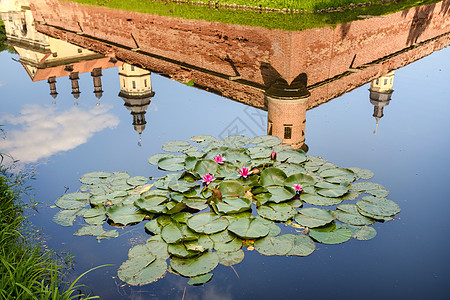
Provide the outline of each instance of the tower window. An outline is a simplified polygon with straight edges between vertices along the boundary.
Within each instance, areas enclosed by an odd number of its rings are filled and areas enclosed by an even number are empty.
[[[387,85],[388,84],[388,80],[386,78],[384,81],[384,85]]]
[[[122,70],[124,70],[124,65],[122,65]]]
[[[284,127],[284,139],[291,139],[292,135],[292,125],[285,124]]]
[[[270,121],[268,121],[268,135],[272,135],[272,122]]]
[[[147,87],[147,79],[144,79],[144,86]]]
[[[376,79],[376,83],[378,86],[379,83],[379,79]]]
[[[135,70],[134,66],[131,66],[131,71],[134,71]]]
[[[78,53],[82,53],[82,49],[80,48],[78,48]]]
[[[136,82],[134,81],[132,81],[132,85],[133,89],[136,89]]]

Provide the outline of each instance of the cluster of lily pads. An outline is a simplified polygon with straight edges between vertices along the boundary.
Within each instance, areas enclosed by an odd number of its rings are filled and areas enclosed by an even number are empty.
[[[82,216],[87,225],[79,229],[74,235],[92,235],[100,239],[118,237],[117,230],[103,230],[103,224],[124,226],[146,221],[145,228],[152,235],[145,244],[129,249],[128,258],[119,268],[117,277],[131,285],[142,285],[156,281],[169,271],[191,278],[189,284],[203,284],[211,279],[213,270],[220,264],[230,266],[241,262],[244,257],[243,247],[267,255],[308,256],[315,250],[315,243],[334,244],[342,243],[350,239],[367,240],[375,237],[376,231],[370,225],[377,221],[390,221],[400,210],[399,205],[385,198],[389,192],[381,185],[365,181],[355,181],[370,179],[374,174],[369,170],[357,168],[341,168],[319,157],[282,145],[282,140],[274,136],[262,136],[251,139],[241,135],[230,136],[220,141],[209,135],[191,137],[191,141],[174,141],[163,144],[162,149],[167,152],[151,155],[149,162],[170,173],[150,183],[148,177],[139,176],[131,177],[127,172],[93,172],[83,175],[79,180],[84,184],[78,192],[65,194],[56,200],[56,206],[62,209],[54,216],[54,221],[65,226],[71,226],[77,216]],[[281,234],[280,224],[289,225],[293,234]]]

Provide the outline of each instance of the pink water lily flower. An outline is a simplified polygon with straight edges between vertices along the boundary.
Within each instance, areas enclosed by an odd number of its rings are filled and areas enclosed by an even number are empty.
[[[243,167],[241,171],[240,168],[238,171],[241,176],[245,178],[247,178],[247,176],[248,176],[253,172],[249,171],[249,168]]]
[[[303,190],[303,188],[301,184],[294,184],[294,190],[299,193],[301,193]]]
[[[276,153],[277,152],[273,151],[270,156],[271,159],[274,160],[276,159]]]
[[[218,155],[213,158],[214,161],[220,164],[223,164],[225,160],[225,156],[224,158],[221,154]]]
[[[214,175],[209,173],[206,174],[202,177],[203,181],[203,183],[207,185],[213,181],[215,180]]]

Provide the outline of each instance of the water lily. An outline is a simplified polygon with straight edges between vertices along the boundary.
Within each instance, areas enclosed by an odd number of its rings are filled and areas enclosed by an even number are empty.
[[[270,156],[271,159],[274,160],[276,159],[276,153],[277,152],[273,151]]]
[[[248,176],[253,172],[249,171],[249,168],[243,167],[241,171],[241,169],[238,170],[239,173],[242,177],[247,178],[247,176]]]
[[[220,164],[223,164],[225,160],[225,156],[224,158],[221,154],[218,155],[213,158],[214,161]]]
[[[205,174],[203,177],[202,175],[203,183],[207,185],[213,181],[214,179],[215,181],[214,175],[209,173]]]
[[[303,190],[303,188],[301,184],[294,184],[294,189],[297,193],[301,193]]]

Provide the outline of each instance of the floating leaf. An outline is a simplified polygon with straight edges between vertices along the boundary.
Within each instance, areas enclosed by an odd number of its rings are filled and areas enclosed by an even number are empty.
[[[335,212],[336,219],[337,219],[342,222],[347,224],[359,226],[366,225],[370,225],[374,223],[374,221],[364,216],[359,213],[357,205],[353,204],[343,204],[337,206],[337,210]]]
[[[190,285],[195,285],[193,286],[200,285],[201,285],[210,281],[213,275],[212,273],[202,275],[193,277],[188,281],[189,286]]]
[[[339,184],[335,184],[326,182],[320,182],[315,184],[315,188],[318,194],[319,194],[326,197],[339,197],[347,193],[349,189],[350,185],[348,184],[343,183]]]
[[[163,213],[167,212],[167,208],[162,204],[168,200],[169,199],[165,196],[153,195],[147,197],[143,199],[139,199],[134,202],[135,205],[141,209],[152,213]]]
[[[344,200],[341,198],[335,198],[325,197],[315,194],[302,193],[300,196],[300,199],[308,203],[308,204],[322,206],[330,206],[338,204],[342,202]]]
[[[185,168],[185,156],[176,156],[174,157],[169,157],[161,158],[158,162],[158,167],[163,170],[170,171],[177,171],[184,170]]]
[[[287,177],[285,173],[281,170],[277,168],[270,167],[261,172],[261,176],[260,180],[262,185],[268,187],[266,186],[276,185],[283,186],[285,181]]]
[[[400,207],[394,202],[390,200],[383,198],[379,198],[370,196],[366,196],[356,202],[356,204],[360,210],[362,210],[367,213],[373,215],[379,216],[390,217],[400,212]]]
[[[134,186],[139,186],[144,185],[148,182],[148,178],[143,176],[135,176],[130,178],[126,181],[128,185]]]
[[[181,227],[179,223],[174,221],[173,221],[162,228],[161,232],[161,236],[163,240],[167,243],[176,243],[182,240],[183,239],[183,235]]]
[[[369,240],[375,237],[377,233],[375,229],[373,227],[367,226],[358,226],[359,228],[353,232],[352,233],[352,237],[358,240]]]
[[[291,187],[293,187],[294,184],[309,185],[314,185],[316,182],[316,180],[311,176],[301,173],[296,173],[298,174],[294,174],[286,178],[284,185]]]
[[[228,197],[224,197],[220,200],[215,199],[215,204],[218,211],[222,213],[228,214],[239,213],[250,209],[251,207],[251,200],[250,200],[246,198],[239,197],[227,196]]]
[[[191,229],[197,232],[208,234],[218,233],[216,232],[222,231],[228,227],[228,220],[212,213],[205,212],[207,213],[202,213],[195,215],[189,219],[188,218],[187,224]]]
[[[202,253],[200,251],[190,250],[189,251],[183,243],[179,243],[177,244],[169,244],[168,247],[168,252],[173,255],[177,257],[184,258],[188,258],[196,256],[200,253]]]
[[[298,164],[286,163],[282,163],[276,162],[278,163],[274,163],[273,167],[279,168],[280,169],[285,172],[285,173],[288,177],[292,175],[301,173],[305,173],[307,172],[305,168],[302,165]]]
[[[326,181],[333,183],[347,183],[351,182],[355,180],[355,175],[353,171],[349,169],[341,168],[329,168],[331,169],[327,169],[320,171],[319,170],[319,175],[323,177]]]
[[[55,205],[60,208],[63,209],[72,209],[70,210],[78,209],[82,208],[88,204],[89,193],[75,192],[73,193],[67,193],[60,197],[55,201]]]
[[[357,178],[366,180],[371,178],[374,176],[373,172],[367,169],[363,169],[355,167],[350,167],[352,168],[347,168],[351,170],[355,173],[355,174]]]
[[[90,185],[104,182],[106,180],[112,176],[110,173],[108,173],[100,171],[95,171],[97,172],[92,172],[84,174],[80,179],[80,182],[86,184],[90,184]]]
[[[203,176],[206,174],[215,174],[218,168],[218,163],[214,162],[213,160],[205,159],[202,159],[198,160],[194,167],[193,171],[197,173],[201,176]]]
[[[114,223],[119,224],[126,225],[140,222],[144,219],[145,215],[146,214],[140,213],[138,208],[132,205],[116,205],[107,208],[107,215]]]
[[[288,149],[277,152],[276,156],[276,160],[280,162],[294,163],[299,164],[307,160],[307,156],[305,152],[303,150],[297,149],[299,150],[291,149]]]
[[[148,158],[148,161],[150,164],[157,165],[159,160],[163,158],[170,158],[177,157],[177,155],[169,153],[158,153],[153,155]]]
[[[224,142],[231,147],[240,147],[245,145],[249,143],[250,141],[251,140],[247,137],[242,135],[232,135],[224,138],[223,141]]]
[[[264,158],[268,158],[271,156],[272,150],[271,148],[265,147],[257,146],[255,147],[248,147],[247,150],[252,160],[253,159]]]
[[[285,201],[290,200],[296,195],[296,193],[293,188],[282,186],[269,186],[267,188],[271,195],[269,201],[273,202],[278,203]]]
[[[209,207],[208,206],[206,203],[207,200],[203,198],[195,197],[184,197],[182,201],[184,203],[190,208],[195,209],[200,211],[205,209]]]
[[[217,254],[213,252],[207,252],[198,257],[187,259],[180,258],[176,257],[173,257],[170,264],[171,268],[181,275],[183,276],[190,277],[198,276],[209,272],[216,268],[219,262],[219,258]]]
[[[229,225],[228,228],[229,231],[244,239],[253,239],[260,238],[266,236],[269,232],[269,228],[261,221],[257,219],[240,218]]]
[[[162,147],[163,150],[169,152],[181,152],[189,148],[192,145],[188,142],[184,141],[171,141],[163,144]]]
[[[227,230],[223,230],[225,231],[222,231],[208,236],[215,242],[218,242],[225,243],[230,241],[234,239],[235,237],[235,235],[231,233]]]
[[[148,254],[144,256],[139,256],[135,258],[130,259],[124,262],[120,267],[118,271],[118,275],[119,279],[120,279],[128,284],[137,286],[138,285],[144,285],[156,281],[164,276],[167,270],[167,264],[165,260],[152,255]]]
[[[250,143],[261,146],[270,147],[276,146],[282,143],[282,140],[276,136],[259,136],[250,140]]]
[[[82,209],[75,210],[71,209],[69,210],[61,210],[54,215],[53,217],[53,221],[60,225],[65,226],[72,226],[77,216],[77,215],[81,210]]]
[[[183,180],[177,180],[179,181],[175,181],[168,184],[168,186],[171,190],[181,192],[179,193],[184,193],[188,191],[192,188],[199,186],[199,183],[197,182],[190,182]]]
[[[230,241],[224,242],[220,242],[218,241],[214,243],[214,249],[221,252],[235,252],[241,248],[242,246],[242,240],[236,237]]]
[[[203,146],[208,144],[212,142],[216,142],[218,140],[214,137],[209,135],[198,135],[190,138],[190,140],[198,143]]]
[[[225,266],[231,266],[237,264],[239,264],[244,258],[244,252],[240,249],[234,252],[222,252],[218,251],[216,252],[219,258],[219,263]]]
[[[256,250],[260,253],[264,255],[286,255],[290,252],[293,247],[294,243],[294,236],[289,234],[290,235],[283,235],[275,237],[266,237],[262,239],[256,241],[254,245]]]
[[[344,227],[337,228],[334,223],[331,223],[326,226],[318,228],[312,228],[309,233],[310,237],[319,242],[325,244],[337,244],[345,242],[349,240],[352,236],[352,232],[347,228],[342,228]]]
[[[257,208],[258,213],[260,216],[270,220],[277,221],[286,221],[292,218],[296,214],[296,210],[290,205],[285,203],[278,204],[274,203],[268,203],[270,204],[262,205]]]
[[[75,232],[74,235],[80,236],[87,235],[98,236],[104,233],[105,231],[102,226],[96,225],[88,225],[83,227],[82,227]]]
[[[306,227],[313,228],[322,226],[331,222],[335,219],[332,211],[323,209],[316,208],[312,207],[313,208],[306,208],[300,209],[298,214],[294,217],[296,222],[301,225]]]
[[[388,196],[389,192],[381,185],[376,183],[368,182],[358,182],[352,184],[351,189],[354,191],[362,193],[367,193],[371,194],[376,197],[382,198]]]
[[[293,243],[293,247],[292,248],[287,254],[289,256],[307,256],[314,252],[315,248],[315,244],[314,243],[311,239],[310,237],[303,235],[294,235]]]

